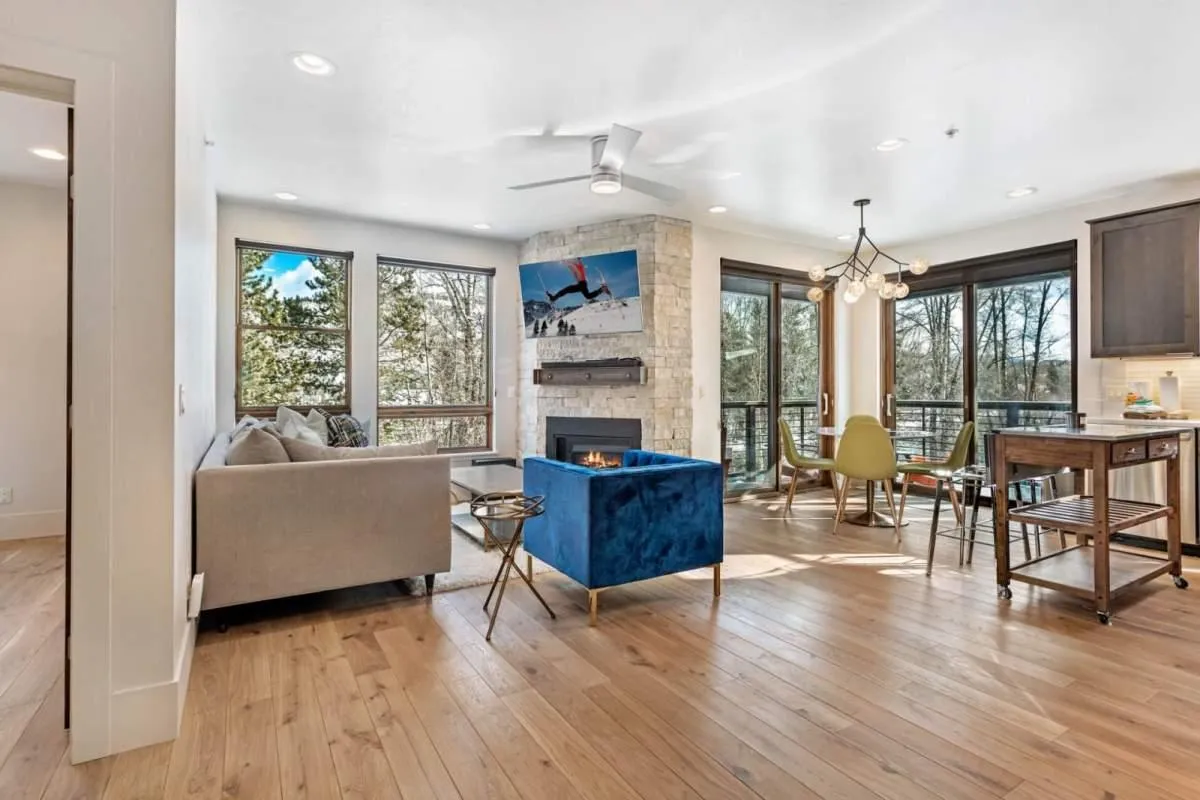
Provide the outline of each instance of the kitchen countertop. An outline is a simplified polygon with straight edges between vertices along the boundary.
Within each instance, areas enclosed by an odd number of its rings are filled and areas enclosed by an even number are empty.
[[[1154,427],[1193,428],[1200,428],[1200,419],[1136,419],[1114,418],[1096,418],[1088,417],[1088,424],[1119,425]]]
[[[1159,426],[1090,423],[1082,428],[1055,426],[1038,426],[1003,428],[995,433],[1013,436],[1086,440],[1116,442],[1143,439],[1149,435],[1190,432],[1194,426],[1169,425]],[[1156,427],[1154,434],[1147,432],[1146,427]],[[1179,422],[1165,420],[1162,422]]]

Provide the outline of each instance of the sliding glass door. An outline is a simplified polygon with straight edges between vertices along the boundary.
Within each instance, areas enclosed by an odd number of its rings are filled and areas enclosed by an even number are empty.
[[[721,305],[721,402],[723,455],[729,495],[779,489],[781,452],[777,420],[784,417],[801,452],[816,455],[827,447],[816,431],[822,425],[831,424],[828,410],[831,355],[825,329],[830,301],[814,303],[805,297],[810,284],[784,271],[742,266],[738,268],[723,267]],[[821,476],[803,473],[795,478],[806,483],[817,483]],[[791,480],[790,468],[785,478]]]
[[[964,421],[976,422],[976,461],[983,464],[986,436],[995,429],[1012,426],[1066,423],[1075,405],[1075,366],[1073,361],[1075,242],[1071,242],[940,267],[912,281],[914,288],[909,297],[886,304],[882,416],[887,424],[925,434],[918,438],[900,438],[896,447],[902,459],[941,459],[949,452]]]

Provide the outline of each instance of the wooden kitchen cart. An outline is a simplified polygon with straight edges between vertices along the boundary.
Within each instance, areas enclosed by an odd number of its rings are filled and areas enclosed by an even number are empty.
[[[999,597],[1011,600],[1010,582],[1014,580],[1092,598],[1101,623],[1110,622],[1112,597],[1126,589],[1167,573],[1172,574],[1176,586],[1182,589],[1188,585],[1182,574],[1179,510],[1181,472],[1178,459],[1181,430],[1113,425],[1091,425],[1081,428],[1045,427],[1006,428],[995,432],[993,460],[997,485],[1004,485],[1020,476],[1020,466],[1061,467],[1091,471],[1092,494],[1065,497],[1010,510],[1006,491],[995,491],[997,578]],[[1109,498],[1109,471],[1156,461],[1167,462],[1167,501],[1165,505]],[[1076,534],[1077,545],[1011,567],[1007,544],[1009,522],[1022,522]],[[1164,516],[1167,520],[1167,558],[1110,549],[1111,534]]]

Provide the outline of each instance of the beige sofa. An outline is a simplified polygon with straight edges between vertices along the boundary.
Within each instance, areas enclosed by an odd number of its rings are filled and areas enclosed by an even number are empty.
[[[451,564],[451,533],[448,498],[450,459],[446,456],[422,456],[238,466],[225,466],[229,435],[219,433],[199,467],[195,480],[196,570],[205,574],[202,609],[213,609],[251,602],[422,575],[431,589],[434,574],[449,571]]]

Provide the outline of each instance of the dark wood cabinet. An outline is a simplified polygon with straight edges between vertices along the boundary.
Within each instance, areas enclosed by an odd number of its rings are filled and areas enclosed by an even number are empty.
[[[1088,221],[1091,228],[1091,320],[1093,357],[1200,355],[1200,200]]]

